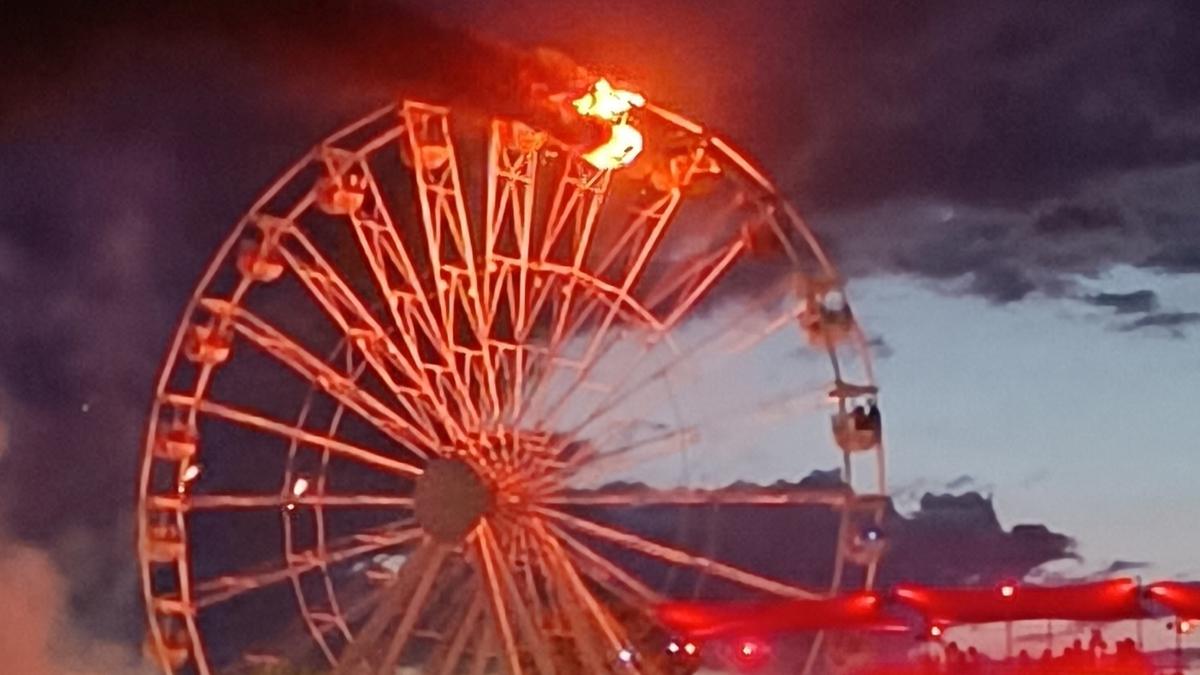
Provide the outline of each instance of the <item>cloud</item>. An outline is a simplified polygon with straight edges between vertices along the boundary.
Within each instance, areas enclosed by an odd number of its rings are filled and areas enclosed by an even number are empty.
[[[1118,314],[1141,313],[1147,313],[1155,311],[1159,306],[1157,294],[1153,291],[1148,289],[1124,293],[1101,293],[1087,296],[1083,298],[1085,302],[1100,307],[1112,308]]]
[[[1148,314],[1135,320],[1122,325],[1120,329],[1127,332],[1151,329],[1158,329],[1164,331],[1172,338],[1181,338],[1185,337],[1184,327],[1200,323],[1200,312],[1183,312],[1173,311]]]
[[[964,474],[946,484],[948,490],[959,490],[972,485],[976,482],[974,477]]]
[[[1166,248],[1147,257],[1143,263],[1146,267],[1172,273],[1200,273],[1200,245],[1192,244],[1185,244]]]
[[[1123,223],[1119,213],[1111,207],[1099,207],[1076,204],[1064,204],[1056,206],[1037,216],[1033,223],[1033,228],[1037,231],[1052,235],[1068,235],[1120,229]]]
[[[1073,539],[1039,524],[1020,524],[1006,529],[999,521],[991,498],[974,491],[955,495],[925,493],[917,510],[909,515],[899,514],[889,501],[882,524],[889,545],[877,581],[882,588],[903,581],[934,585],[988,584],[1007,578],[1022,578],[1048,562],[1075,558]],[[832,576],[833,553],[837,546],[838,513],[826,507],[768,506],[723,506],[715,516],[711,507],[657,506],[594,514],[603,521],[611,521],[638,534],[706,554],[717,560],[810,588],[821,588]],[[730,488],[741,490],[824,490],[841,484],[837,470],[830,472],[816,471],[797,483],[781,482],[766,487],[735,482]],[[667,573],[659,562],[613,548],[610,552],[634,573],[651,582]],[[704,592],[714,598],[737,597],[745,592],[711,577],[702,583]],[[681,585],[668,592],[691,594],[693,579],[679,571]],[[639,483],[618,483],[605,489],[634,492],[648,488]],[[844,580],[851,588],[862,579],[851,565]],[[588,539],[601,550],[608,550],[602,541]]]
[[[959,495],[923,495],[919,509],[910,518],[892,521],[888,528],[891,545],[882,573],[884,584],[904,580],[934,585],[988,584],[1006,578],[1022,578],[1032,570],[1048,562],[1073,557],[1074,540],[1038,524],[1020,524],[1007,530],[1002,527],[995,512],[992,499],[977,492],[967,492]]]
[[[801,119],[796,126],[819,144],[805,182],[813,199],[846,204],[875,202],[900,197],[934,197],[970,203],[1019,205],[1058,196],[1106,174],[1200,159],[1200,134],[1186,121],[1200,102],[1189,68],[1198,50],[1181,32],[1196,27],[1196,14],[1177,5],[1135,6],[1104,2],[1083,14],[1061,7],[1025,0],[997,5],[921,5],[881,11],[866,3],[829,3],[812,10],[803,50],[828,57],[802,64],[797,77],[806,80],[784,108]],[[1144,77],[1147,68],[1162,77]]]
[[[1100,575],[1113,575],[1126,572],[1145,569],[1151,567],[1151,563],[1135,561],[1115,560],[1106,568],[1097,574]]]
[[[895,355],[895,350],[891,344],[882,336],[874,336],[868,339],[867,344],[873,357],[877,359],[887,359]]]
[[[1083,14],[1041,3],[1024,1],[997,5],[928,4],[881,10],[850,2],[808,10],[804,54],[822,58],[799,59],[797,93],[783,105],[796,132],[794,192],[825,240],[832,242],[837,263],[852,276],[904,272],[955,293],[978,295],[1001,305],[1043,295],[1072,297],[1074,281],[1124,263],[1166,273],[1200,272],[1200,141],[1200,87],[1192,86],[1197,47],[1182,32],[1197,29],[1200,17],[1179,5],[1139,6],[1099,3]],[[1139,59],[1128,59],[1110,49],[1122,44]],[[1144,71],[1161,74],[1163,79],[1143,77]]]
[[[1061,585],[1091,582],[1114,578],[1131,576],[1131,573],[1154,568],[1152,563],[1143,561],[1113,560],[1106,565],[1099,566],[1080,557],[1070,557],[1048,562],[1030,571],[1026,578],[1028,582],[1043,585]]]

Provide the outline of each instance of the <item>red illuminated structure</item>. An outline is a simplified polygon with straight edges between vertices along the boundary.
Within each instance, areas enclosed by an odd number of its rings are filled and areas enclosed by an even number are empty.
[[[1148,595],[1157,603],[1169,609],[1177,616],[1196,620],[1200,619],[1200,585],[1166,581],[1152,584],[1147,588]]]
[[[884,611],[883,598],[877,593],[861,592],[817,600],[797,600],[767,603],[701,603],[679,602],[660,605],[657,609],[657,615],[664,624],[684,635],[707,639],[753,634],[765,635],[790,632],[830,630],[857,630],[880,631],[905,630],[908,625]]]
[[[1047,619],[1077,621],[1106,622],[1146,617],[1146,611],[1142,606],[1139,586],[1133,579],[1117,579],[1102,582],[1056,587],[1020,586],[1010,583],[991,588],[936,588],[901,585],[892,590],[897,602],[918,612],[932,621],[950,624],[969,624]]]
[[[939,640],[950,626],[1040,620],[1055,620],[1101,623],[1150,618],[1168,612],[1176,617],[1169,625],[1176,635],[1178,650],[1181,637],[1200,628],[1200,585],[1177,582],[1161,582],[1145,587],[1128,578],[1046,588],[1005,581],[997,586],[976,588],[938,588],[909,585],[896,586],[889,595],[877,593],[854,593],[819,601],[787,601],[751,604],[667,603],[657,608],[661,620],[684,634],[714,638],[742,635],[769,635],[790,632],[844,630],[868,631],[913,630],[905,615],[914,612],[920,617],[919,629],[928,638]],[[1141,664],[1096,672],[1143,672]]]
[[[646,565],[712,580],[753,595],[816,603],[845,588],[845,578],[870,588],[883,547],[879,526],[886,506],[883,449],[870,356],[837,274],[809,228],[762,172],[720,136],[623,88],[600,82],[560,98],[563,118],[601,133],[585,145],[564,141],[524,120],[404,99],[324,139],[270,187],[237,225],[194,291],[169,352],[155,394],[141,465],[138,512],[140,562],[152,653],[165,672],[206,675],[239,668],[250,648],[219,632],[223,626],[301,627],[283,644],[341,672],[394,674],[401,666],[428,672],[588,673],[637,672],[654,646],[636,643],[652,607],[670,599],[647,581]],[[831,576],[811,588],[763,574],[657,532],[639,531],[632,508],[807,506],[832,512],[841,529],[829,550]],[[732,488],[681,483],[680,454],[727,472],[762,435],[783,446],[788,474],[816,442],[793,440],[805,426],[843,459],[845,486],[825,490]],[[638,478],[645,468],[664,485],[631,491],[610,488],[617,479]],[[785,369],[777,356],[805,347],[818,356]],[[809,470],[828,461],[814,449]]]

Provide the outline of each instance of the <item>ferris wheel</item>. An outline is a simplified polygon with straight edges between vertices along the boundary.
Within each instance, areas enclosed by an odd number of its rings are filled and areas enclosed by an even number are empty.
[[[374,113],[327,138],[280,177],[237,225],[196,287],[159,380],[142,459],[139,495],[139,552],[152,655],[166,673],[238,673],[282,659],[340,673],[675,673],[651,609],[677,597],[813,597],[874,584],[886,483],[876,393],[866,344],[833,268],[805,223],[748,159],[703,127],[600,80],[563,107],[598,134],[585,144],[565,142],[530,123],[407,100]],[[836,537],[812,544],[826,563],[816,579],[767,574],[748,563],[713,525],[721,510],[814,510],[835,525]],[[841,480],[817,487],[787,482],[838,460],[843,457]]]

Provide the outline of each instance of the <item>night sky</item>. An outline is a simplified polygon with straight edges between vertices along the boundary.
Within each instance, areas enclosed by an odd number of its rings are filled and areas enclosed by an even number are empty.
[[[848,279],[857,314],[875,342],[887,417],[891,488],[901,512],[913,512],[924,492],[991,494],[1001,526],[1038,522],[1075,540],[1071,556],[1035,571],[1035,580],[1068,579],[1115,573],[1200,580],[1200,544],[1196,538],[1200,369],[1200,6],[1193,2],[876,2],[865,0],[722,2],[493,2],[383,3],[377,2],[248,3],[200,10],[153,10],[136,3],[59,8],[0,19],[0,595],[0,670],[32,674],[133,672],[141,626],[132,530],[136,461],[157,369],[185,300],[212,252],[262,187],[319,137],[404,91],[450,100],[498,86],[488,79],[521,50],[544,44],[635,85],[652,99],[722,130],[758,159],[810,221]],[[753,472],[796,480],[766,459]]]

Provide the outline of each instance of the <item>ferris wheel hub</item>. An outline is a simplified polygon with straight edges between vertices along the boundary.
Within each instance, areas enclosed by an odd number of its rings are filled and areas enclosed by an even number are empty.
[[[423,530],[436,540],[443,543],[458,544],[492,507],[494,502],[492,491],[476,471],[465,462],[457,459],[438,459],[429,462],[423,473],[416,481],[414,496],[415,515]]]

